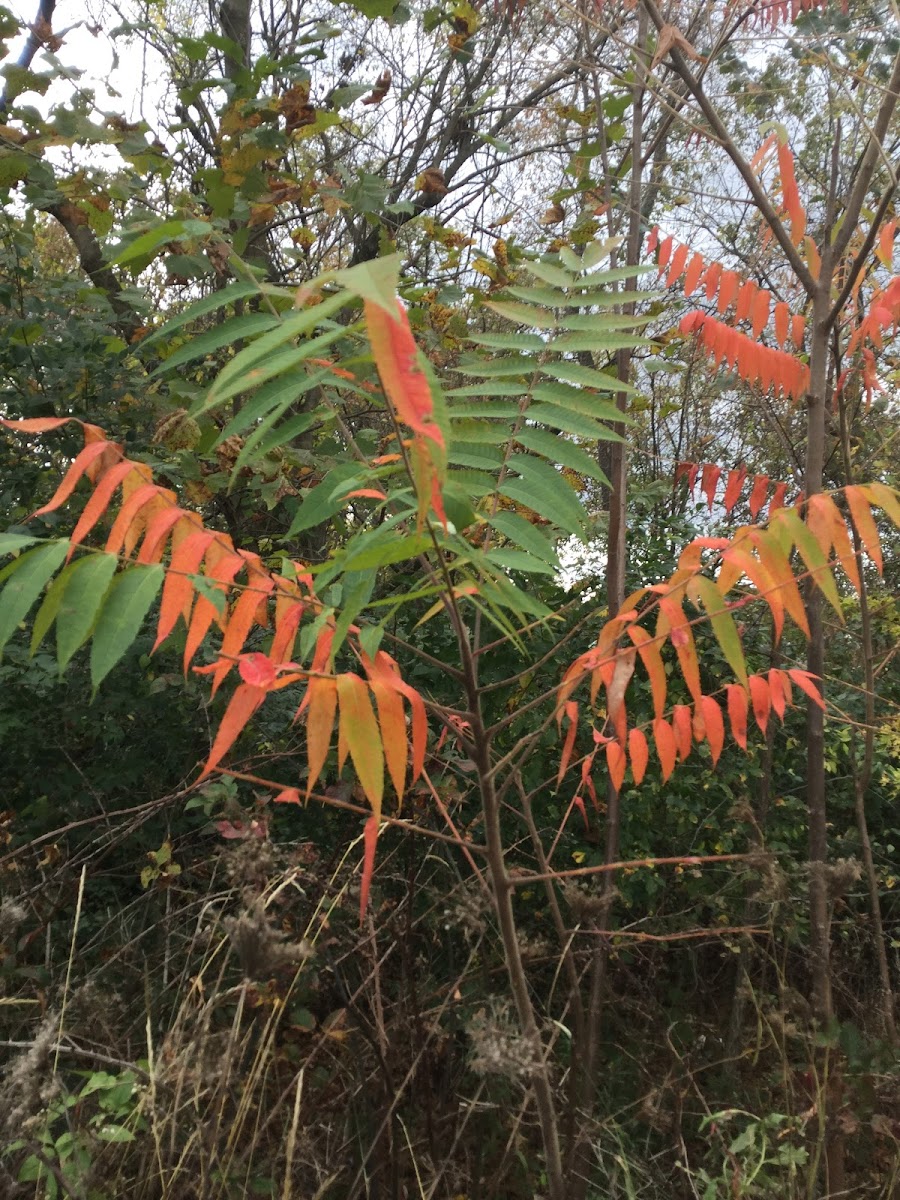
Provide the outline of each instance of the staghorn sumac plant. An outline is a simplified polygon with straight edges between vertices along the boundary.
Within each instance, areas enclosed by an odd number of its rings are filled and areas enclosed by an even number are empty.
[[[424,780],[454,843],[491,896],[542,1135],[548,1191],[555,1200],[567,1195],[567,1159],[581,1129],[566,1132],[555,1084],[555,1039],[527,977],[514,898],[521,887],[545,885],[568,978],[575,1053],[590,1036],[572,946],[554,888],[559,881],[603,868],[553,869],[553,850],[536,827],[522,773],[539,739],[558,722],[562,738],[552,784],[569,800],[565,817],[598,796],[594,776],[641,785],[654,749],[664,779],[703,742],[716,763],[729,727],[735,743],[746,750],[751,716],[762,732],[793,703],[795,688],[822,707],[817,677],[797,667],[750,670],[734,614],[752,603],[767,608],[778,637],[788,620],[806,637],[811,633],[800,587],[805,580],[841,613],[840,586],[862,587],[856,544],[880,567],[878,515],[900,525],[900,503],[894,490],[878,482],[769,506],[768,523],[690,542],[670,578],[639,589],[604,621],[590,613],[592,646],[580,653],[559,644],[552,657],[564,665],[550,688],[522,696],[511,711],[491,717],[485,698],[503,684],[518,690],[531,668],[530,631],[554,631],[557,615],[527,586],[530,577],[554,574],[560,537],[590,535],[589,490],[605,476],[585,446],[617,438],[627,418],[609,397],[630,390],[610,367],[618,351],[642,347],[642,318],[621,310],[644,296],[615,289],[639,273],[633,266],[602,270],[612,241],[531,264],[533,277],[487,303],[493,321],[454,368],[467,382],[445,389],[415,341],[397,292],[397,261],[390,259],[325,276],[298,292],[242,283],[202,301],[154,335],[160,345],[191,320],[255,295],[270,317],[226,315],[201,350],[244,342],[190,414],[198,421],[218,419],[218,443],[239,441],[234,473],[270,448],[326,430],[341,453],[303,492],[279,553],[268,558],[233,544],[96,426],[84,425],[85,445],[38,516],[74,506],[72,536],[52,539],[21,529],[3,534],[0,648],[33,609],[32,648],[54,629],[60,670],[89,642],[92,682],[99,687],[153,613],[157,648],[180,633],[184,668],[209,675],[212,693],[234,686],[199,777],[241,772],[227,760],[271,693],[293,688],[305,737],[305,766],[291,782],[254,779],[282,802],[331,801],[319,786],[332,760],[339,773],[349,760],[366,801],[360,905],[366,913],[380,830],[388,821],[405,826],[398,809],[409,783]],[[467,756],[481,808],[482,843],[461,837],[428,774],[428,758],[439,754],[445,731]],[[396,631],[392,618],[408,611],[420,626],[444,621],[457,650],[452,661],[439,661]],[[532,840],[535,869],[511,868],[502,812],[516,805]],[[439,666],[455,688],[454,703],[439,703],[404,672],[417,657]],[[340,518],[345,536],[317,562],[295,552],[297,536]],[[707,621],[729,667],[727,678],[702,673],[694,630]],[[514,647],[524,665],[506,680],[484,680],[482,664],[496,646]],[[642,721],[629,693],[639,660],[650,685],[653,719]],[[16,433],[49,439],[64,419],[2,422]],[[358,435],[360,401],[379,436],[374,455]],[[509,726],[530,714],[532,729],[509,749],[500,749]],[[164,373],[188,363],[198,347],[189,341],[163,361]],[[402,562],[407,582],[402,593],[382,588],[386,573]],[[712,506],[721,470],[703,467],[701,485]],[[733,507],[746,479],[740,472],[726,483],[725,509]],[[671,681],[677,674],[688,701],[671,700]],[[765,489],[755,482],[750,511],[760,512]]]

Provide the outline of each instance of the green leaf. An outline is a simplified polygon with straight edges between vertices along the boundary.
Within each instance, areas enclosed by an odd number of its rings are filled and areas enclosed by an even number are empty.
[[[12,532],[0,533],[0,555],[4,555],[22,550],[26,547],[45,540],[45,539],[31,535]]]
[[[169,357],[153,372],[151,377],[163,375],[180,367],[186,363],[207,355],[225,346],[233,345],[242,339],[253,337],[281,325],[281,318],[268,313],[254,313],[244,316],[231,318],[212,329],[193,338]]]
[[[336,414],[331,410],[323,406],[309,412],[297,414],[280,425],[272,425],[282,413],[278,412],[264,422],[245,443],[236,459],[231,478],[232,482],[246,463],[260,459],[274,449],[289,445],[292,439],[299,437],[315,425],[335,419]]]
[[[528,302],[561,308],[570,307],[611,307],[627,303],[635,303],[647,300],[651,294],[646,292],[636,292],[585,291],[563,294],[544,288],[511,286],[506,289],[510,294]]]
[[[597,332],[581,332],[564,334],[551,340],[546,348],[553,351],[569,353],[585,351],[610,353],[623,349],[640,347],[646,345],[646,339],[615,333]]]
[[[173,317],[157,330],[142,340],[141,347],[146,347],[164,338],[170,337],[175,331],[203,316],[250,296],[273,290],[262,285],[254,283],[237,282],[190,305],[179,314]],[[291,296],[290,292],[285,292],[284,296]]]
[[[396,311],[401,259],[400,254],[391,254],[374,259],[334,272],[335,281],[348,291],[392,313]]]
[[[153,256],[153,252],[162,246],[185,236],[190,237],[204,236],[214,231],[213,227],[203,220],[179,220],[164,222],[130,242],[116,257],[110,265],[117,266],[125,266]]]
[[[10,637],[24,619],[46,584],[65,557],[69,548],[68,538],[50,542],[24,554],[11,565],[14,569],[0,596],[0,656]]]
[[[98,617],[92,643],[90,660],[92,684],[95,691],[112,668],[121,658],[137,637],[145,617],[162,585],[165,573],[162,564],[131,566],[114,580],[107,593]]]
[[[601,423],[605,413],[599,412],[600,420],[594,419],[595,406],[592,402],[590,406],[592,415],[588,416],[564,407],[551,404],[534,404],[528,410],[528,420],[543,424],[578,437],[594,441],[607,440],[622,440],[606,425]],[[602,409],[608,408],[614,411],[614,406],[598,401],[596,407]],[[612,415],[608,414],[605,419],[614,420]]]
[[[477,344],[490,348],[516,350],[525,352],[530,351],[535,351],[539,352],[545,350],[545,341],[537,335],[526,333],[484,333],[470,335],[468,340]]]
[[[529,272],[546,283],[564,289],[569,289],[577,287],[579,283],[577,276],[564,271],[552,264],[536,261],[528,262],[527,268]]]
[[[542,459],[527,455],[513,454],[508,461],[509,467],[517,472],[519,477],[507,477],[498,489],[502,494],[536,512],[569,533],[584,538],[584,532],[588,522],[588,517],[577,495],[565,479],[550,465]]]
[[[457,418],[456,408],[450,410],[451,428],[454,444],[463,443],[481,444],[495,446],[505,444],[509,438],[509,429],[506,422]],[[517,406],[512,409],[512,417],[517,416]],[[483,413],[484,407],[480,405],[479,414]],[[529,408],[529,418],[532,413]]]
[[[737,680],[746,688],[748,681],[745,658],[737,628],[726,602],[713,581],[703,576],[697,575],[690,580],[687,590],[688,595],[701,601],[709,619],[720,647]]]
[[[60,604],[56,622],[57,656],[61,674],[74,654],[90,636],[95,620],[118,564],[117,555],[105,554],[89,554],[77,561],[67,570],[68,580]]]
[[[53,581],[47,591],[34,619],[30,648],[30,653],[33,657],[57,616],[68,579],[69,568],[75,564],[69,564]]]
[[[493,455],[486,453],[480,454],[462,446],[458,446],[454,444],[448,450],[448,461],[457,465],[473,469],[473,470],[491,472],[497,470],[502,464],[502,454]]]
[[[640,389],[618,380],[613,375],[579,363],[559,361],[551,361],[541,365],[542,372],[562,381],[610,392],[638,393]]]
[[[534,359],[520,355],[492,359],[474,359],[470,358],[460,361],[455,368],[460,374],[481,376],[485,378],[489,378],[518,375],[532,375],[537,367]]]
[[[544,561],[525,552],[517,549],[498,549],[488,553],[487,557],[489,561],[505,570],[512,570],[530,573],[535,573],[553,576],[557,573],[552,566]]]
[[[293,339],[323,323],[346,304],[348,299],[346,293],[340,292],[324,299],[319,303],[294,312],[282,319],[279,326],[255,340],[250,346],[246,347],[229,363],[222,369],[210,391],[209,404],[222,397],[228,384],[236,378],[244,376],[261,361],[270,357],[272,352]],[[244,386],[253,386],[262,379],[249,382]]]
[[[300,396],[330,378],[332,373],[326,368],[317,368],[311,373],[304,370],[289,373],[264,385],[242,405],[239,411],[225,426],[215,442],[216,447],[235,434],[242,434],[249,428],[273,414],[275,420]]]
[[[527,393],[527,389],[523,383],[497,381],[492,383],[484,383],[472,384],[450,390],[446,394],[448,399],[475,396],[481,398],[512,397],[522,396]],[[483,417],[487,415],[483,405],[470,405],[468,411],[462,413],[464,406],[455,406],[452,411],[457,411],[464,415],[478,415]],[[489,416],[502,415],[497,410],[499,406],[492,405]],[[509,411],[517,411],[514,406],[510,406]]]
[[[555,549],[550,539],[530,522],[519,514],[501,510],[487,518],[489,524],[518,547],[522,548],[527,553],[540,559],[555,569],[559,567],[559,560]]]
[[[389,536],[376,539],[374,534],[362,538],[354,545],[348,548],[345,561],[345,568],[360,572],[401,562],[416,557],[433,549],[433,542],[430,536],[426,533],[405,535],[390,531]]]
[[[276,376],[280,376],[306,358],[314,356],[348,333],[347,327],[338,326],[309,340],[276,352],[248,358],[239,370],[231,371],[237,361],[261,344],[266,335],[244,351],[224,369],[213,385],[206,401],[200,409],[192,414],[197,416],[219,406],[240,393],[258,387]],[[223,376],[228,373],[228,380],[223,382]]]
[[[510,321],[539,329],[551,330],[556,328],[558,323],[556,316],[545,308],[533,307],[527,304],[520,304],[509,301],[492,301],[485,302],[485,306]],[[552,297],[554,293],[543,293]]]
[[[99,1139],[104,1141],[118,1143],[127,1143],[133,1141],[135,1135],[129,1130],[123,1126],[111,1124],[105,1124],[96,1129],[96,1133]]]
[[[359,472],[360,463],[347,463],[336,467],[325,476],[321,483],[308,491],[299,508],[286,535],[288,539],[305,530],[317,526],[336,514],[345,505],[341,485],[352,478]]]
[[[622,420],[627,424],[634,423],[629,419],[624,417],[613,404],[588,391],[559,385],[545,385],[541,384],[534,389],[534,398],[562,408],[570,412],[594,419],[614,422]],[[606,435],[606,440],[623,440],[610,429]]]
[[[605,474],[596,461],[581,448],[564,438],[544,430],[529,427],[520,431],[516,436],[516,440],[528,449],[542,455],[552,463],[575,470],[579,474],[606,484],[609,482]]]
[[[605,313],[578,313],[572,314],[560,320],[559,324],[561,328],[568,330],[604,331],[634,328],[644,326],[651,322],[654,318],[649,315],[634,315],[604,312]]]

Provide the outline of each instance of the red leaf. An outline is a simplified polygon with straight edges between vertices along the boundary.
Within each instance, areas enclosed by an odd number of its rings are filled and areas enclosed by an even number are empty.
[[[440,447],[444,447],[444,439],[440,429],[435,423],[433,401],[428,381],[418,364],[418,351],[404,306],[398,299],[392,312],[366,299],[364,306],[366,322],[375,362],[387,396],[398,419],[412,430]]]
[[[379,489],[371,488],[360,488],[347,493],[342,499],[347,500],[354,498],[371,498],[383,501],[387,499],[386,494]]]
[[[659,243],[659,231],[658,226],[654,226],[648,234],[646,245],[646,254],[649,255],[656,249]]]
[[[787,673],[792,681],[816,704],[824,710],[826,706],[816,676],[809,672],[798,669],[790,669]]]
[[[787,488],[787,483],[783,481],[779,481],[775,486],[767,511],[767,517],[771,518],[774,512],[784,507]]]
[[[710,747],[712,762],[714,767],[721,754],[724,743],[724,724],[721,707],[712,696],[702,696],[701,701],[701,708],[704,721],[706,738]]]
[[[363,921],[368,902],[370,887],[373,874],[379,827],[379,817],[374,814],[366,820],[364,831],[364,855],[360,891],[360,925]]]
[[[663,719],[656,719],[653,725],[653,734],[658,756],[660,760],[664,783],[670,777],[675,766],[677,750],[675,737],[672,729],[668,722]]]
[[[632,728],[628,736],[628,745],[633,779],[636,786],[641,784],[645,775],[649,759],[649,749],[645,735],[640,729]]]
[[[613,787],[617,792],[621,790],[626,768],[626,754],[622,745],[617,741],[607,741],[606,748],[607,767]]]
[[[721,473],[721,468],[715,464],[705,464],[702,472],[701,487],[701,491],[707,498],[710,513],[713,507],[716,489]]]
[[[239,673],[244,682],[258,688],[269,690],[276,680],[277,676],[275,665],[267,655],[259,652],[255,652],[240,656]],[[213,687],[218,686],[215,680]]]
[[[207,762],[199,778],[202,779],[211,773],[232,746],[252,716],[262,703],[266,695],[266,690],[242,682],[233,694],[219,727]]]
[[[761,731],[765,736],[772,699],[768,680],[759,675],[751,675],[748,679],[754,716]]]
[[[747,473],[746,467],[742,466],[729,471],[723,502],[726,512],[730,513],[739,499]]]
[[[733,735],[737,744],[743,749],[747,750],[747,726],[748,704],[747,694],[741,685],[730,684],[726,686],[728,710]]]
[[[751,517],[755,520],[765,501],[768,491],[769,481],[769,477],[764,475],[756,475],[754,478],[754,484],[748,501]]]
[[[212,685],[213,696],[232,667],[232,660],[240,655],[257,615],[260,598],[264,601],[274,588],[274,580],[268,576],[261,576],[257,573],[250,573],[248,586],[238,598],[229,615],[220,650],[220,657]],[[241,657],[240,672],[244,681],[258,686],[269,687],[275,680],[275,665],[265,654],[248,654]],[[247,672],[254,673],[248,659],[258,663],[266,678],[249,678]],[[262,663],[270,664],[272,674],[269,680]]]
[[[165,509],[157,514],[148,525],[141,548],[136,560],[140,564],[147,564],[161,561],[165,548],[167,537],[171,529],[181,521],[192,523],[193,514],[189,514],[178,508]]]
[[[674,706],[672,712],[672,725],[680,760],[684,761],[689,755],[692,747],[693,727],[691,707],[680,704]]]

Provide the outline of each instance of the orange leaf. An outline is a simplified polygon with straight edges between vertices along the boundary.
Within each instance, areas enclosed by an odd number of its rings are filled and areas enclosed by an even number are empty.
[[[347,493],[342,500],[348,500],[352,498],[371,498],[383,501],[387,499],[386,494],[379,489],[371,488],[360,488]]]
[[[664,783],[670,777],[675,766],[677,749],[675,737],[672,729],[668,722],[663,719],[656,719],[653,725],[653,734],[658,756],[660,760]]]
[[[617,792],[621,790],[626,768],[626,754],[622,745],[617,741],[607,741],[606,748],[607,767],[612,785]]]
[[[108,471],[100,481],[86,504],[71,536],[71,544],[67,559],[73,554],[77,544],[81,543],[103,514],[110,502],[115,491],[129,473],[136,468],[134,464],[127,460],[118,463]]]
[[[792,681],[816,704],[824,710],[825,704],[816,676],[809,672],[798,669],[790,669],[787,673]]]
[[[270,655],[276,663],[286,662],[291,658],[298,628],[304,612],[304,604],[289,597],[278,596],[276,600],[275,630],[270,649]]]
[[[0,419],[0,424],[16,432],[31,433],[40,433],[53,430],[75,419],[71,417],[51,418]]]
[[[806,236],[804,240],[807,262],[810,272],[814,279],[818,279],[821,273],[821,258],[817,246],[811,237]]]
[[[723,502],[726,513],[730,513],[739,499],[747,473],[746,467],[742,466],[729,471]]]
[[[192,614],[183,656],[183,670],[187,672],[195,655],[214,620],[218,618],[217,608],[213,601],[201,593],[197,598]],[[245,564],[243,557],[237,553],[225,553],[211,569],[207,560],[206,580],[216,584],[215,591],[226,594],[230,583]]]
[[[284,803],[301,804],[302,800],[298,789],[294,788],[285,788],[276,795],[273,799],[273,803]]]
[[[660,276],[667,266],[671,256],[673,244],[673,237],[670,235],[663,240],[659,247],[658,264]]]
[[[698,252],[692,256],[685,275],[684,291],[685,297],[690,296],[697,287],[704,268],[704,260],[702,255]]]
[[[557,788],[560,786],[570,763],[573,751],[577,729],[578,711],[578,705],[576,701],[568,700],[558,714],[558,722],[561,727],[563,716],[569,721],[569,727],[566,735],[557,778]]]
[[[183,615],[187,624],[189,618],[194,589],[190,575],[196,574],[207,549],[216,536],[211,530],[199,529],[187,537],[173,552],[169,570],[166,574],[162,595],[157,637],[153,647],[153,652],[166,640],[174,628],[179,615]]]
[[[690,624],[681,605],[670,597],[662,596],[659,602],[660,613],[657,628],[657,634],[668,633],[671,642],[675,649],[685,682],[694,699],[699,699],[701,693],[698,657]]]
[[[757,284],[751,280],[747,280],[743,284],[739,292],[736,306],[735,317],[735,322],[740,322],[749,318],[756,296],[759,290]]]
[[[576,807],[581,814],[586,832],[590,832],[590,824],[587,816],[586,809],[583,798],[577,794],[573,799],[563,823],[563,827],[572,807]]]
[[[167,508],[158,513],[148,525],[141,548],[136,560],[139,564],[146,564],[158,562],[162,559],[168,534],[173,527],[180,521],[188,519],[191,515],[178,508]]]
[[[364,680],[354,673],[348,672],[338,676],[337,683],[340,717],[339,732],[348,750],[361,785],[372,808],[374,817],[380,817],[384,783],[384,758],[381,736],[369,696],[369,690]]]
[[[665,707],[667,687],[665,669],[661,655],[659,643],[642,627],[634,625],[628,625],[627,633],[637,648],[650,682],[655,715],[657,719],[661,718]]]
[[[706,300],[711,301],[715,295],[718,288],[720,279],[722,272],[722,264],[718,262],[713,262],[708,268],[700,282],[705,290]]]
[[[776,303],[774,311],[774,324],[776,339],[780,347],[784,347],[789,335],[790,317],[789,306],[785,301]]]
[[[733,735],[736,742],[742,749],[747,750],[747,726],[748,704],[747,694],[741,685],[730,684],[726,686],[728,710]]]
[[[628,740],[629,754],[631,762],[632,774],[635,785],[639,786],[642,782],[645,775],[649,760],[649,750],[646,738],[643,732],[636,728],[629,731]]]
[[[712,696],[702,696],[701,701],[701,707],[704,721],[706,737],[710,747],[712,762],[714,767],[721,754],[724,743],[724,724],[721,707]]]
[[[784,602],[776,583],[765,566],[757,558],[740,547],[732,546],[723,552],[723,565],[716,583],[723,597],[742,575],[746,575],[753,583],[759,595],[764,598],[769,605],[772,614],[776,644],[780,640],[784,621]]]
[[[626,690],[634,671],[635,663],[635,649],[624,649],[617,652],[614,661],[612,674],[606,685],[608,714],[620,742],[624,744],[626,733],[626,712],[624,700]]]
[[[764,475],[756,475],[754,478],[754,484],[748,501],[751,517],[755,519],[763,506],[768,492],[769,481],[769,477]]]
[[[319,677],[310,678],[305,700],[309,711],[306,719],[307,737],[307,755],[308,769],[306,795],[308,799],[318,780],[327,757],[331,742],[337,705],[337,685],[334,679]]]
[[[890,269],[893,261],[894,239],[898,222],[894,219],[890,219],[881,229],[878,240],[877,256],[884,266]]]
[[[76,457],[50,501],[34,512],[29,519],[53,511],[64,503],[73,492],[78,482],[89,466],[108,450],[117,450],[121,455],[121,448],[115,443],[107,441],[101,441],[86,446]]]
[[[265,689],[242,683],[233,694],[219,727],[207,762],[199,778],[202,779],[211,773],[231,747],[252,716],[265,699],[266,693]]]
[[[815,493],[807,502],[806,522],[826,556],[834,549],[836,558],[858,593],[862,590],[857,558],[849,537],[845,520],[832,499],[825,492]]]
[[[646,244],[645,251],[647,255],[652,254],[659,244],[659,231],[658,226],[654,226],[648,234]]]
[[[680,704],[674,706],[672,712],[672,725],[680,760],[684,761],[689,755],[692,747],[693,727],[691,708],[686,705]]]
[[[883,574],[883,563],[878,532],[863,488],[855,485],[846,487],[844,492],[858,535],[867,554],[878,570],[879,574]]]
[[[723,270],[721,275],[717,305],[719,314],[724,314],[737,294],[740,283],[740,277],[737,272],[729,270]]]
[[[751,311],[753,337],[758,337],[766,326],[768,322],[771,300],[771,295],[767,290],[761,289],[753,300]]]
[[[370,687],[375,698],[385,759],[390,777],[395,789],[398,799],[402,799],[405,789],[405,779],[408,754],[406,725],[402,697],[393,687],[377,678],[370,680]]]
[[[142,509],[159,499],[168,500],[171,504],[176,505],[176,497],[174,493],[155,484],[149,483],[140,486],[128,496],[122,505],[112,527],[106,543],[107,553],[121,554],[127,543],[134,540],[137,534],[142,528],[139,518]]]
[[[666,286],[672,286],[683,272],[689,251],[689,246],[680,243],[675,250],[670,264],[666,282]]]
[[[749,680],[750,695],[754,716],[761,731],[765,736],[772,699],[768,681],[760,675],[750,675]]]
[[[771,668],[768,673],[768,683],[772,709],[783,723],[789,695],[784,686],[791,687],[789,681],[783,672],[775,668]]]
[[[419,692],[403,680],[398,666],[394,659],[384,651],[378,650],[373,664],[363,653],[362,661],[371,682],[377,682],[394,691],[407,700],[410,705],[412,717],[412,781],[416,782],[424,768],[427,738],[427,717],[424,702]],[[404,725],[404,749],[406,744],[406,734]]]
[[[805,335],[805,327],[806,323],[805,318],[802,314],[794,314],[791,319],[791,340],[797,349],[802,349]]]
[[[248,586],[240,595],[232,608],[227,621],[220,651],[220,657],[213,679],[211,692],[213,696],[226,677],[233,664],[230,660],[240,655],[254,622],[260,597],[266,598],[274,588],[274,580],[269,576],[249,574]],[[242,669],[242,676],[246,682],[251,682],[244,674]],[[262,681],[252,680],[259,686],[263,686]],[[263,655],[267,662],[269,657]]]
[[[370,887],[374,869],[375,856],[379,831],[379,817],[374,814],[366,820],[364,831],[364,855],[360,891],[360,925],[363,921],[368,902]]]
[[[750,535],[756,547],[760,560],[776,585],[781,602],[796,624],[809,639],[810,633],[805,609],[790,562],[789,553],[782,550],[777,539],[777,531],[752,528]]]
[[[770,519],[777,510],[784,507],[787,488],[787,483],[783,481],[779,481],[775,486],[767,511],[767,519]]]

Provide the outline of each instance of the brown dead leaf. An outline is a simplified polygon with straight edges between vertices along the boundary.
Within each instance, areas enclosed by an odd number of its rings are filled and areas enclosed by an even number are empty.
[[[666,24],[660,29],[656,52],[651,64],[651,70],[655,68],[673,49],[677,49],[689,59],[703,63],[707,61],[705,57],[699,54],[678,28],[670,24]]]

